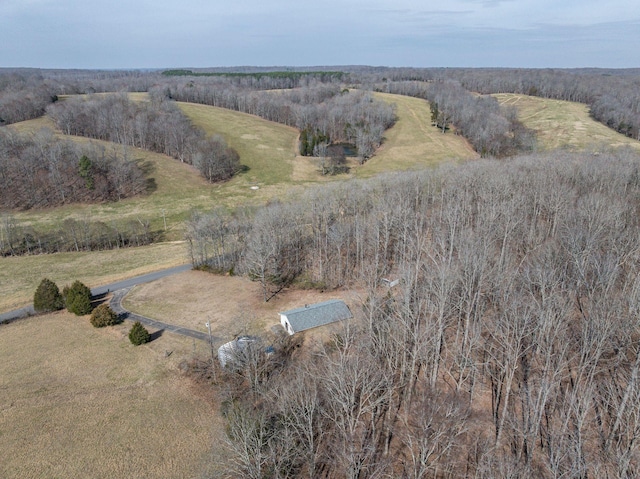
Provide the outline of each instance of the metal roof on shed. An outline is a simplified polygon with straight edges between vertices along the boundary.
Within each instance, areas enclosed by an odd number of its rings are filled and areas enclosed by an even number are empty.
[[[309,305],[279,313],[286,317],[294,332],[298,332],[339,321],[351,318],[352,314],[346,304],[340,300],[335,299],[319,303]]]

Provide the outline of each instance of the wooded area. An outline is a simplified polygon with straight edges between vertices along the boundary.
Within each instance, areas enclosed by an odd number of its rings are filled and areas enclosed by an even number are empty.
[[[88,214],[78,219],[68,218],[58,222],[52,222],[45,226],[35,226],[27,224],[23,224],[13,216],[5,213],[0,218],[0,256],[11,256],[41,254],[76,251],[90,251],[116,249],[126,247],[147,245],[163,239],[163,232],[151,229],[149,220],[145,218],[104,222],[93,218]]]
[[[230,178],[240,170],[240,160],[237,152],[227,146],[223,138],[219,136],[207,138],[202,131],[194,127],[174,103],[158,95],[152,95],[150,102],[132,102],[126,94],[110,94],[85,97],[74,97],[49,106],[47,112],[65,134],[85,136],[162,153],[194,166],[210,182],[222,181]]]
[[[124,198],[134,196],[144,191],[146,183],[142,170],[133,160],[128,157],[126,149],[108,150],[103,147],[93,144],[82,145],[71,141],[56,138],[50,130],[42,130],[34,135],[27,136],[2,128],[0,132],[0,208],[7,210],[16,208],[23,209],[56,206],[73,202],[115,201]]]
[[[351,91],[342,89],[338,83],[315,83],[296,89],[277,91],[257,91],[236,87],[228,77],[200,78],[197,83],[190,79],[176,82],[165,87],[165,94],[177,100],[216,106],[256,115],[268,120],[295,127],[325,138],[326,146],[337,143],[345,143],[354,145],[362,162],[370,157],[382,142],[384,131],[395,123],[395,114],[391,105],[373,99],[370,93],[361,91]]]
[[[500,161],[482,161],[415,174],[394,175],[359,183],[337,184],[310,191],[295,201],[267,206],[250,217],[244,210],[223,221],[220,213],[194,218],[189,227],[195,262],[246,274],[277,290],[283,282],[308,281],[324,288],[348,286],[362,292],[362,306],[354,322],[330,343],[311,346],[313,354],[288,360],[259,355],[227,380],[232,471],[236,477],[633,477],[640,473],[640,453],[636,439],[640,430],[639,332],[637,317],[640,298],[639,260],[640,157],[625,151],[601,155],[559,153]],[[382,278],[400,278],[400,284],[391,290],[381,284]]]
[[[443,135],[450,127],[455,127],[456,133],[464,136],[483,157],[503,157],[533,150],[535,146],[535,134],[522,125],[516,118],[515,108],[500,106],[493,97],[474,95],[455,82],[448,80],[429,82],[389,82],[377,85],[376,89],[383,92],[412,96],[429,100],[431,107],[433,124],[442,130]]]

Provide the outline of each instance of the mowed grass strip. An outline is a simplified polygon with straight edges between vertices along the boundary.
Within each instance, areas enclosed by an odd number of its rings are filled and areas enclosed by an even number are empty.
[[[519,120],[527,127],[535,131],[538,139],[538,148],[542,150],[550,150],[560,148],[567,148],[577,150],[583,150],[589,148],[597,148],[603,145],[614,147],[618,147],[627,145],[640,150],[640,142],[636,141],[616,132],[590,117],[589,108],[586,104],[522,95],[505,93],[492,95],[503,105],[509,105],[516,108]]]
[[[224,430],[214,402],[195,392],[190,382],[177,371],[177,363],[191,348],[191,341],[177,342],[175,335],[163,335],[148,345],[133,347],[125,336],[130,323],[111,328],[96,329],[89,325],[88,317],[79,318],[62,312],[0,325],[0,448],[2,455],[0,478],[157,478],[220,477],[219,466],[224,454],[221,440]],[[204,342],[199,354],[206,351]],[[167,357],[166,350],[174,353]]]
[[[449,132],[442,134],[440,130],[431,124],[431,115],[429,103],[421,99],[393,94],[375,93],[375,97],[396,105],[396,114],[398,118],[394,126],[385,133],[385,141],[374,157],[357,169],[357,176],[365,177],[389,171],[412,170],[435,166],[442,162],[466,160],[479,157],[478,155],[464,138]]]
[[[182,242],[162,243],[136,248],[125,248],[107,251],[63,253],[0,258],[0,312],[11,310],[32,302],[34,293],[41,280],[46,277],[57,283],[60,289],[66,284],[70,284],[77,279],[89,286],[93,287],[189,262],[186,245]]]
[[[297,146],[298,131],[294,128],[265,120],[255,116],[220,108],[197,104],[178,102],[179,106],[195,125],[203,130],[208,134],[219,134],[226,140],[227,144],[238,152],[242,165],[248,169],[229,183],[234,186],[286,184],[292,182],[293,163]]]

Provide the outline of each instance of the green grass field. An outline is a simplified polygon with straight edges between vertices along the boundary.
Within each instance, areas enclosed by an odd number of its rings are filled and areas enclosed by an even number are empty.
[[[216,402],[199,392],[178,369],[178,361],[193,354],[192,341],[166,333],[149,344],[133,347],[126,336],[130,323],[100,330],[91,327],[87,318],[57,313],[28,319],[1,326],[0,343],[2,358],[0,365],[0,477],[5,479],[80,478],[181,478],[220,477],[220,466],[224,453],[222,441],[213,432],[223,430]],[[196,354],[206,355],[207,344],[199,342]]]
[[[234,148],[240,155],[242,165],[249,169],[230,182],[227,188],[235,188],[254,185],[272,185],[290,182],[293,171],[293,164],[296,154],[298,131],[293,128],[264,120],[254,116],[204,105],[185,103],[178,103],[181,109],[191,120],[195,125],[203,130],[208,134],[219,134],[224,137],[230,147]]]
[[[518,117],[523,124],[536,132],[539,150],[548,150],[563,148],[578,150],[598,148],[604,145],[610,147],[617,147],[627,145],[640,150],[640,142],[626,137],[598,122],[589,116],[589,107],[584,104],[515,94],[495,94],[494,96],[501,104],[514,106],[518,112]]]

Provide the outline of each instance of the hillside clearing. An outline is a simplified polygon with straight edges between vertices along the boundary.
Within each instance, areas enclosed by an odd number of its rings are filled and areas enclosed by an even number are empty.
[[[396,105],[396,112],[398,119],[393,127],[386,132],[385,141],[374,157],[357,170],[357,175],[362,178],[389,171],[401,171],[431,167],[443,162],[473,159],[480,157],[463,137],[450,133],[442,134],[437,128],[432,126],[429,103],[422,99],[393,94],[375,93],[375,97]]]
[[[627,145],[640,150],[640,142],[626,137],[590,117],[589,108],[586,104],[522,95],[505,93],[492,95],[503,105],[514,106],[517,110],[519,120],[527,127],[535,131],[537,136],[539,150],[550,150],[558,148],[567,148],[577,150],[604,146],[618,147]]]
[[[259,283],[242,277],[216,275],[199,271],[190,271],[148,283],[136,286],[125,299],[124,306],[134,312],[191,329],[206,332],[205,322],[210,321],[213,335],[221,338],[223,343],[239,335],[248,334],[265,335],[273,325],[279,325],[279,312],[314,303],[336,298],[343,299],[350,305],[358,304],[354,293],[346,290],[326,291],[286,289],[265,303],[262,299],[261,287]]]

